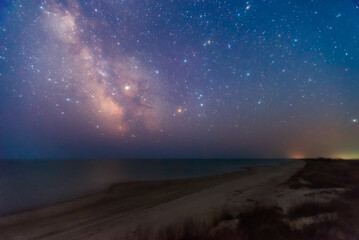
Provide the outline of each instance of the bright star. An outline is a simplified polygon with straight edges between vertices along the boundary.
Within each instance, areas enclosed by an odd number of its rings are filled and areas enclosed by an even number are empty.
[[[212,41],[210,40],[207,41],[202,45],[206,46],[211,45]]]

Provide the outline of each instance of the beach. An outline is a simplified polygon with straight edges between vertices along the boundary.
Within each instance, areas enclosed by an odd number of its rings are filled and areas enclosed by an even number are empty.
[[[2,217],[0,221],[0,227],[1,239],[118,239],[137,239],[143,228],[150,229],[153,233],[168,225],[183,221],[189,218],[199,221],[207,221],[224,207],[239,209],[246,209],[255,203],[277,201],[278,186],[287,180],[305,165],[304,161],[295,160],[271,166],[253,167],[240,172],[207,177],[161,181],[139,182],[131,182],[114,185],[101,192],[50,206]]]

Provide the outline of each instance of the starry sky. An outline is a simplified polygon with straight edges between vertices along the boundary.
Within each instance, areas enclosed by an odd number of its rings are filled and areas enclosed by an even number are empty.
[[[25,158],[240,158],[273,158],[328,157],[359,158],[359,1],[355,0],[119,0],[1,0],[0,8],[0,158],[12,159]]]

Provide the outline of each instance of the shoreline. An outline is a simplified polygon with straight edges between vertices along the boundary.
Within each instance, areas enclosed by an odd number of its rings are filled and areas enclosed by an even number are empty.
[[[0,162],[6,167],[8,172],[16,172],[18,176],[23,174],[29,181],[15,180],[13,176],[2,175],[0,178],[0,188],[4,197],[0,203],[0,217],[12,215],[66,202],[98,193],[104,191],[111,186],[119,183],[159,181],[185,179],[221,175],[245,170],[250,167],[269,166],[288,161],[291,159],[253,159],[253,162],[247,159],[224,159],[221,164],[216,163],[215,159],[185,159],[183,164],[180,159],[162,159],[158,160],[138,159],[131,161],[127,159],[93,159],[87,160],[74,159],[74,165],[72,160],[62,160],[53,162],[50,160],[19,160],[4,162]],[[88,173],[84,173],[80,170],[85,168]],[[26,189],[26,191],[17,191],[17,189]],[[143,170],[137,168],[139,163]],[[94,177],[89,173],[94,172]],[[21,201],[21,199],[26,199],[26,201]],[[194,163],[195,167],[191,167]],[[147,167],[151,168],[147,171]],[[77,171],[77,175],[73,174]]]
[[[106,191],[111,188],[118,186],[116,185],[127,184],[146,183],[163,182],[167,182],[181,180],[189,180],[194,181],[201,178],[214,177],[220,177],[224,175],[227,175],[240,173],[254,169],[264,167],[269,167],[278,165],[286,163],[292,161],[297,161],[297,159],[278,159],[284,162],[257,165],[255,166],[245,166],[238,170],[231,172],[226,172],[217,174],[205,175],[190,177],[185,176],[181,177],[177,177],[164,179],[146,180],[132,180],[114,183],[102,189],[98,190],[90,191],[79,195],[55,202],[52,202],[47,204],[12,211],[4,214],[0,214],[0,223],[2,218],[9,217],[13,215],[17,215],[35,211],[63,204],[75,201],[95,195]],[[44,159],[43,161],[48,161]],[[81,161],[83,160],[78,160]]]
[[[0,230],[4,235],[1,239],[13,239],[19,237],[23,239],[95,239],[99,236],[110,239],[112,235],[127,234],[142,225],[155,222],[157,227],[167,224],[170,218],[172,222],[178,221],[186,217],[208,216],[215,207],[220,208],[232,200],[234,205],[239,202],[245,201],[245,198],[253,196],[260,198],[269,193],[273,192],[276,186],[286,180],[304,166],[304,162],[297,160],[289,160],[288,162],[265,166],[248,167],[239,172],[193,178],[151,181],[128,182],[116,184],[101,192],[81,197],[53,205],[15,214],[0,217]]]

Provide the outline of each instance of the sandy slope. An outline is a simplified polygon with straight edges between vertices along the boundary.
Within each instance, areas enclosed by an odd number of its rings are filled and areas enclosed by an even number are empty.
[[[150,226],[153,230],[173,223],[181,221],[189,217],[202,221],[211,219],[214,213],[225,206],[245,208],[257,201],[269,203],[273,201],[277,185],[285,181],[297,171],[304,166],[304,161],[291,161],[287,163],[274,166],[260,167],[237,173],[193,179],[165,181],[124,183],[116,185],[103,192],[52,206],[6,217],[0,218],[0,240],[15,239],[62,239],[66,240],[77,239],[136,239],[139,226],[143,229]]]

